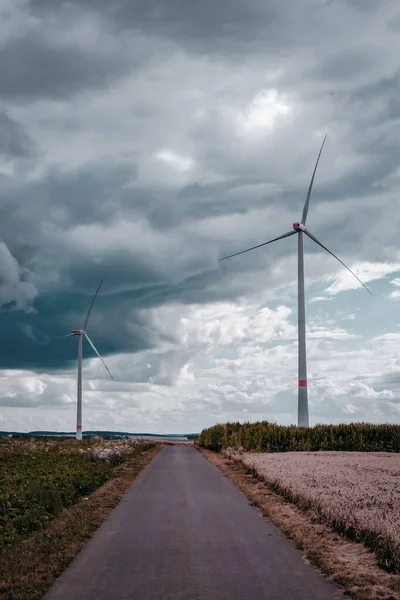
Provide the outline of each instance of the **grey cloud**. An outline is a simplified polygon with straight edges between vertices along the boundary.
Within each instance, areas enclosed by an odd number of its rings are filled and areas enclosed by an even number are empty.
[[[345,4],[354,9],[359,11],[369,13],[373,12],[375,13],[379,12],[379,8],[374,0],[340,0]]]
[[[40,395],[38,396],[31,396],[23,392],[21,395],[6,397],[0,397],[0,406],[4,407],[21,408],[36,408],[41,406],[54,407],[67,407],[69,403],[62,400],[62,399],[52,396],[51,398],[47,398],[47,400]]]
[[[58,48],[46,41],[45,36],[13,40],[0,53],[0,96],[3,100],[46,97],[65,99],[65,97],[83,89],[111,85],[125,70],[126,66],[123,62],[112,57],[96,56],[95,52],[86,54],[78,48]]]
[[[42,406],[47,408],[45,409],[67,410],[74,401],[61,387],[59,382],[49,380],[44,383],[38,381],[34,375],[27,373],[22,379],[14,376],[3,382],[3,390],[0,396],[0,406],[12,408],[32,408],[36,409]]]
[[[398,398],[392,401],[396,402],[400,402],[400,369],[399,371],[386,374],[381,378],[374,381],[374,388],[378,391],[386,390],[390,390],[397,394]]]
[[[5,407],[31,408],[39,407],[42,403],[42,401],[39,397],[33,398],[29,397],[24,394],[18,397],[0,397],[0,406]]]
[[[349,52],[347,50],[339,53],[319,64],[310,74],[310,75],[319,79],[322,78],[326,80],[334,81],[338,79],[343,80],[351,80],[362,72],[364,72],[371,68],[371,54],[366,52],[366,48],[361,48],[354,51],[349,56]]]
[[[121,2],[111,8],[108,3],[101,0],[94,2],[90,0],[79,0],[74,2],[75,5],[103,16],[110,21],[125,29],[142,29],[152,34],[163,36],[167,35],[173,38],[186,38],[191,45],[195,40],[203,46],[211,40],[215,42],[220,38],[232,37],[238,42],[244,39],[248,41],[261,31],[261,22],[265,25],[273,22],[277,11],[272,3],[267,4],[256,1],[248,2],[246,6],[237,1],[226,4],[215,4],[210,0],[206,0],[201,5],[190,3],[183,3],[178,0],[173,0],[167,3],[156,0],[149,3],[144,0],[137,0],[131,3]],[[35,0],[32,5],[39,11],[45,6],[48,11],[52,4],[47,0]]]
[[[0,110],[0,155],[6,158],[23,157],[31,155],[34,151],[34,146],[32,141],[22,126],[3,111],[2,113]]]
[[[115,371],[116,377],[119,381],[123,380],[138,383],[148,383],[161,386],[173,386],[176,382],[182,368],[185,366],[195,353],[193,350],[183,348],[177,343],[175,347],[164,351],[159,350],[147,354],[147,359],[145,355],[135,360],[131,360],[129,365],[122,363],[121,367]]]

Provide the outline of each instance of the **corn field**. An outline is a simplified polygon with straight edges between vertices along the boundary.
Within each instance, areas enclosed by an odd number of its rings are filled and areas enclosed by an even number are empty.
[[[379,425],[364,423],[360,423],[333,425],[317,425],[311,428],[301,428],[294,426],[282,426],[265,421],[254,423],[232,423],[220,424],[203,430],[195,442],[200,446],[218,452],[228,447],[241,448],[245,451],[264,452],[315,451],[321,450],[328,451],[388,452],[400,452],[400,425]]]

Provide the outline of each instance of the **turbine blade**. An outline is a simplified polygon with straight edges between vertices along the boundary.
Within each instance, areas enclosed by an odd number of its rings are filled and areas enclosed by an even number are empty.
[[[56,337],[51,339],[53,341],[55,340],[64,338],[74,336],[75,338],[76,334],[71,333],[69,334],[68,334]]]
[[[302,216],[302,224],[305,226],[308,213],[311,194],[315,176],[320,158],[323,149],[327,136],[326,134],[325,136],[320,149],[314,169],[313,173],[308,190]]]
[[[369,289],[359,278],[345,263],[332,252],[325,246],[312,234],[308,231],[309,230],[304,229],[304,233],[311,239],[330,254],[344,266],[361,284],[372,296],[372,292]]]
[[[102,362],[108,373],[111,379],[114,379],[106,364],[94,345],[85,331],[84,334],[87,340],[95,352]]]
[[[85,319],[83,326],[83,330],[86,331],[87,326],[90,315],[91,312],[96,298],[104,279],[102,279],[98,287],[92,300],[87,313]]]
[[[297,233],[296,229],[286,233],[269,241],[236,253],[229,255],[219,259],[219,261],[220,261],[239,255],[272,243],[279,240],[296,234]]]

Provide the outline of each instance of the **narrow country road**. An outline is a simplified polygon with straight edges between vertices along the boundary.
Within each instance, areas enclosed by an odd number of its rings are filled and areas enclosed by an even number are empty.
[[[45,600],[287,600],[330,600],[343,597],[337,588],[305,562],[300,551],[272,524],[260,517],[256,509],[250,506],[245,496],[193,447],[167,446],[140,475],[120,503],[91,540],[45,596]]]

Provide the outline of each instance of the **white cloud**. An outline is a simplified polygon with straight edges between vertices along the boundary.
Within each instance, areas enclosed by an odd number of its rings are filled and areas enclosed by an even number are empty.
[[[394,397],[393,391],[389,390],[383,390],[379,392],[375,390],[371,387],[363,383],[360,382],[356,382],[349,385],[349,390],[352,395],[356,397],[367,399],[373,399],[382,398],[393,399]]]
[[[152,310],[152,327],[161,329],[170,342],[164,342],[155,349],[133,355],[115,355],[105,359],[117,380],[110,382],[98,359],[86,360],[84,368],[84,423],[86,428],[110,428],[134,430],[148,428],[155,432],[196,430],[217,421],[265,418],[284,423],[295,422],[297,395],[297,329],[293,322],[292,309],[283,305],[271,310],[244,300],[239,303],[216,303],[203,306],[174,304]],[[366,341],[333,323],[324,327],[310,321],[308,335],[308,355],[310,410],[312,422],[343,421],[368,419],[371,413],[375,421],[400,420],[400,415],[394,405],[397,396],[396,387],[384,385],[387,379],[400,372],[396,350],[400,342],[400,334],[388,334]],[[75,421],[75,369],[62,375],[36,375],[21,371],[9,371],[2,374],[7,384],[4,388],[3,399],[8,392],[15,394],[17,405],[23,397],[26,406],[34,407],[26,424],[30,428],[54,428],[58,418],[62,423],[61,429],[73,430]],[[17,413],[21,423],[25,421],[9,396],[4,409],[8,423],[15,423]],[[371,401],[378,403],[372,409]]]
[[[10,303],[14,303],[13,310],[28,310],[38,293],[36,286],[32,283],[28,281],[24,281],[24,278],[27,274],[19,265],[17,261],[11,254],[7,246],[4,242],[0,241],[0,266],[1,270],[0,289],[0,307]]]
[[[327,301],[332,300],[332,298],[321,296],[315,296],[308,301],[311,302],[316,302]]]
[[[350,267],[364,283],[366,283],[384,278],[389,275],[400,270],[400,263],[381,263],[359,262]],[[360,284],[349,271],[342,269],[338,274],[333,284],[332,284],[325,290],[328,294],[333,295],[338,293],[344,291],[360,288]]]
[[[396,299],[400,298],[400,290],[396,289],[394,291],[390,292],[388,296],[386,296],[390,299]],[[395,278],[390,281],[390,282],[395,288],[399,288],[400,286],[400,278]]]
[[[161,150],[156,153],[155,156],[157,159],[169,165],[176,170],[184,172],[190,170],[193,166],[193,162],[190,158],[182,157],[170,150],[166,149],[165,150]]]
[[[257,92],[247,105],[243,111],[233,111],[233,117],[237,124],[240,132],[246,135],[251,134],[264,134],[273,128],[276,123],[291,112],[291,106],[287,99],[275,89],[268,89]]]

